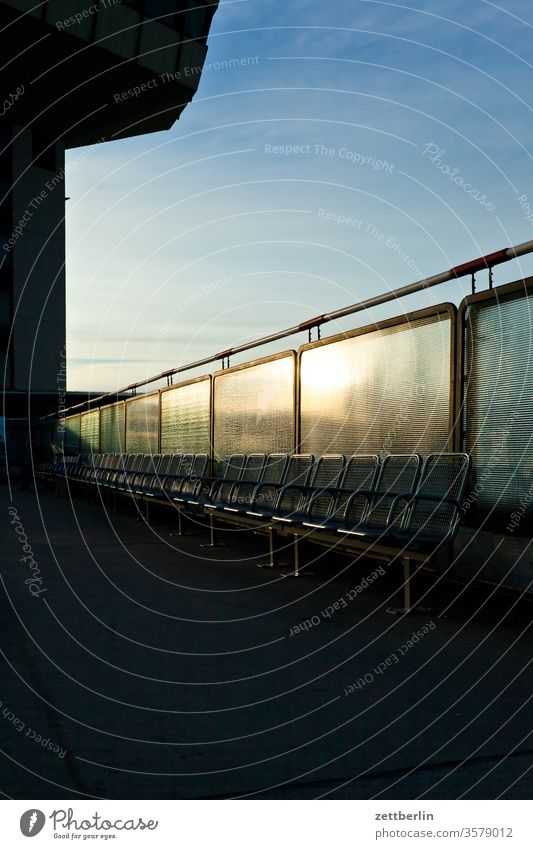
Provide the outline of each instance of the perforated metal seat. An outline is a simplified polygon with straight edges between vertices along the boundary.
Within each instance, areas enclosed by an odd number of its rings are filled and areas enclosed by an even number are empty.
[[[394,540],[405,543],[410,546],[425,548],[450,542],[457,533],[462,517],[462,503],[471,463],[471,457],[467,453],[431,454],[426,461],[418,488],[414,494],[406,494],[398,496],[393,503],[389,519],[389,533]]]
[[[128,456],[129,455],[117,453],[110,455],[111,459],[105,469],[101,469],[97,477],[99,485],[105,488],[115,473],[123,470]]]
[[[388,532],[389,516],[392,505],[399,494],[415,492],[422,467],[422,457],[417,454],[391,454],[384,459],[374,490],[360,490],[352,495],[347,503],[339,532],[368,537],[385,537]]]
[[[262,483],[258,485],[254,493],[250,508],[245,511],[247,515],[255,518],[270,519],[274,513],[280,493],[284,487],[291,485],[298,486],[307,486],[313,466],[314,458],[312,454],[295,454],[290,457],[283,480],[280,484],[268,483]]]
[[[343,473],[346,461],[345,455],[338,454],[334,455],[325,455],[318,460],[312,468],[308,485],[299,485],[291,484],[284,486],[280,492],[273,517],[274,521],[289,524],[301,524],[307,518],[310,503],[313,498],[317,498],[326,490],[336,487]]]
[[[225,479],[214,482],[211,488],[207,502],[204,505],[206,509],[213,510],[218,510],[222,509],[229,504],[234,487],[242,482],[248,484],[257,485],[261,478],[266,459],[265,453],[254,453],[248,455],[240,477],[233,480],[229,479]]]
[[[174,475],[178,468],[183,454],[170,454],[168,455],[163,455],[158,469],[152,474],[148,473],[143,479],[140,488],[142,491],[143,495],[153,497],[156,492],[161,491],[163,483],[168,475]]]
[[[137,495],[143,495],[143,484],[146,478],[150,478],[156,475],[163,456],[159,454],[155,454],[153,455],[148,455],[145,460],[144,467],[139,470],[132,478],[130,488]]]
[[[289,459],[289,455],[285,453],[271,453],[267,457],[260,476],[259,481],[254,482],[252,481],[242,480],[233,485],[228,501],[228,505],[224,505],[223,510],[232,513],[245,513],[253,502],[255,494],[259,485],[271,486],[280,486],[285,478]]]
[[[194,460],[194,454],[175,454],[171,456],[165,470],[161,469],[148,483],[145,490],[145,496],[152,498],[159,498],[168,499],[170,495],[172,484],[177,481],[181,482],[190,473]]]
[[[125,489],[128,479],[139,470],[144,458],[144,454],[132,454],[127,457],[124,468],[120,469],[114,474],[109,476],[107,483],[108,486],[113,489],[119,491]]]
[[[380,471],[380,460],[377,454],[369,455],[353,455],[349,459],[340,478],[338,487],[327,488],[315,494],[310,500],[306,518],[303,523],[307,527],[315,529],[335,530],[342,524],[348,500],[356,492],[363,490],[372,491]]]
[[[180,463],[178,473],[174,476],[169,485],[165,482],[165,494],[174,501],[178,500],[181,490],[184,485],[188,486],[195,483],[205,475],[209,462],[209,458],[207,454],[184,454]]]
[[[246,461],[246,455],[241,453],[231,454],[228,460],[224,460],[220,465],[220,474],[215,477],[203,475],[197,478],[185,481],[178,495],[173,499],[180,504],[189,504],[193,506],[199,506],[209,501],[211,491],[213,486],[217,486],[222,482],[227,481],[232,483],[239,479],[243,471]]]

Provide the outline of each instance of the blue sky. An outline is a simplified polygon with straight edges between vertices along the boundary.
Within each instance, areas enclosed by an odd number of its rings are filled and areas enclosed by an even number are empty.
[[[533,238],[526,203],[533,205],[531,92],[533,85],[531,50],[533,16],[529,0],[507,0],[504,6],[489,2],[417,2],[411,5],[373,0],[290,0],[239,0],[221,3],[210,33],[207,65],[195,98],[172,130],[67,153],[67,327],[70,389],[110,390],[372,295],[387,291],[480,255]],[[458,302],[471,285],[465,279],[327,326],[327,334],[447,300]],[[527,258],[495,268],[496,284],[533,274],[533,259]],[[256,354],[297,346],[308,339],[302,335]],[[239,67],[218,67],[231,59],[244,60]],[[479,274],[478,288],[486,286],[486,274]]]

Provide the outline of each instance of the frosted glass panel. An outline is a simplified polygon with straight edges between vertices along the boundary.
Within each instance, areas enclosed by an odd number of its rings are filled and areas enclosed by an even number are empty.
[[[533,353],[532,329],[533,319],[533,295],[525,295],[512,300],[474,304],[468,308],[465,339],[465,449],[471,453],[473,465],[469,509],[470,515],[490,515],[503,523],[511,522],[511,513],[519,512],[521,531],[530,533],[533,519]]]
[[[255,453],[291,452],[293,448],[295,364],[293,354],[243,369],[215,375],[214,394],[214,441],[215,457],[219,459],[226,458],[233,452]]]
[[[447,449],[450,414],[451,322],[449,312],[421,319],[343,339],[304,351],[301,358],[301,450],[319,455],[327,453],[392,453],[415,452],[426,454]]]
[[[124,404],[120,403],[104,407],[100,409],[100,449],[102,453],[124,453],[125,437],[124,429],[125,425],[125,409]]]
[[[210,402],[211,382],[209,378],[204,380],[164,391],[161,395],[161,453],[210,453]]]
[[[99,452],[99,410],[95,410],[81,415],[80,440],[80,452],[84,454],[88,453]]]
[[[126,453],[138,453],[153,454],[158,453],[159,433],[159,393],[150,395],[137,397],[126,402]]]

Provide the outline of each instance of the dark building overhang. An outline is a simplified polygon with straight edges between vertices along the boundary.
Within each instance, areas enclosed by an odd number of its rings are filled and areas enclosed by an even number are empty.
[[[37,129],[51,141],[62,138],[67,148],[169,129],[195,94],[207,50],[206,39],[218,1],[209,4],[196,0],[174,0],[165,2],[96,0],[91,7],[86,0],[72,0],[68,3],[45,2],[37,6],[34,1],[10,0],[0,3],[0,51],[3,67],[1,74],[3,98],[8,98],[8,119],[10,123]],[[164,14],[156,16],[163,8]]]

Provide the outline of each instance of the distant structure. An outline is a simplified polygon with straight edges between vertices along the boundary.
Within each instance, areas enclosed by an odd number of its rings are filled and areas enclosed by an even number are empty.
[[[57,395],[58,385],[64,386],[65,338],[65,150],[170,128],[196,92],[207,50],[207,35],[219,0],[93,0],[6,0],[0,5],[0,379],[7,391],[7,415],[20,416],[22,398]]]

